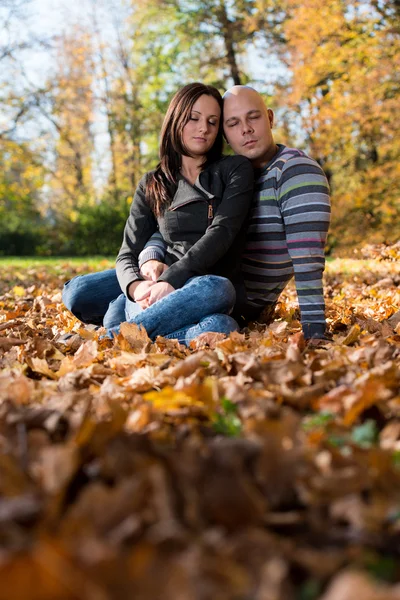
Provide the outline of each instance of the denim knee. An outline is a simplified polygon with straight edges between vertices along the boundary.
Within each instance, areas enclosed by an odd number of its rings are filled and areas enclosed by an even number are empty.
[[[62,292],[62,300],[65,307],[69,310],[76,316],[81,313],[80,306],[80,301],[81,295],[79,291],[79,280],[81,276],[77,276],[64,284]]]
[[[62,299],[66,308],[70,310],[76,317],[85,323],[92,323],[98,325],[103,324],[103,318],[108,309],[110,302],[118,297],[121,292],[115,273],[115,269],[111,269],[100,272],[77,276],[67,282],[64,286],[62,293]]]
[[[203,331],[216,332],[223,333],[227,335],[234,331],[238,331],[239,329],[238,322],[230,316],[226,314],[215,314],[204,318],[200,321],[199,326]]]
[[[236,299],[236,292],[234,287],[230,280],[224,277],[216,275],[206,275],[201,277],[203,285],[207,288],[210,298],[220,303],[220,306],[215,308],[212,312],[229,313],[234,307]]]

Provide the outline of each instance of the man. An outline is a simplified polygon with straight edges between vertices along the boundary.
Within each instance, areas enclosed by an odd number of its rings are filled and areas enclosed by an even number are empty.
[[[271,109],[267,109],[261,96],[252,88],[245,86],[234,86],[225,93],[223,122],[225,136],[233,151],[250,159],[256,171],[256,182],[254,202],[251,213],[242,267],[245,283],[247,298],[242,312],[247,319],[256,320],[261,315],[271,315],[281,292],[294,275],[301,314],[301,320],[305,338],[324,338],[326,330],[322,277],[325,263],[324,250],[330,217],[330,208],[328,182],[320,166],[303,152],[275,143],[272,132],[274,115]],[[110,302],[120,294],[114,271],[110,270],[103,273],[76,278],[67,284],[63,293],[64,304],[80,319],[87,322],[100,322]],[[151,240],[141,255],[142,275],[155,282],[164,268],[162,239]],[[95,296],[95,286],[101,286],[98,297]],[[116,318],[121,307],[115,306]]]

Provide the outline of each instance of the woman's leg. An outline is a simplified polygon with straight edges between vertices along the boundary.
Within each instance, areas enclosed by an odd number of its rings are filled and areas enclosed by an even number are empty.
[[[199,323],[203,318],[219,313],[228,314],[234,306],[236,296],[234,287],[228,279],[214,275],[206,275],[192,278],[181,288],[163,298],[145,310],[137,314],[137,305],[127,300],[126,307],[126,315],[128,320],[144,327],[151,339],[155,339],[158,335],[164,336]],[[131,310],[135,310],[135,315],[132,314]]]
[[[126,320],[125,315],[126,298],[124,294],[120,294],[116,299],[111,301],[108,308],[103,320],[103,326],[107,329],[113,329],[117,327]]]
[[[190,342],[201,334],[211,332],[223,333],[227,335],[234,331],[238,331],[239,327],[236,321],[228,315],[224,314],[213,314],[202,319],[198,324],[194,324],[163,336],[169,339],[177,339],[181,344],[189,345]]]
[[[102,325],[104,316],[108,310],[110,302],[118,298],[121,293],[121,289],[117,279],[115,269],[111,269],[97,273],[93,273],[75,277],[65,283],[62,293],[62,299],[64,304],[77,318],[85,323],[92,323],[98,325]]]

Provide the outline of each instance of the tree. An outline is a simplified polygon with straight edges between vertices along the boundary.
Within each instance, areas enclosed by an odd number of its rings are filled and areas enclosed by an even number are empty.
[[[69,34],[59,38],[57,71],[45,90],[37,97],[37,102],[42,114],[52,126],[55,141],[52,155],[49,159],[49,168],[51,175],[49,182],[50,193],[48,195],[52,211],[63,215],[73,221],[78,217],[79,208],[86,203],[94,200],[94,192],[92,166],[93,146],[92,125],[93,121],[93,67],[91,41],[87,33],[75,26]]]
[[[347,236],[348,243],[355,243],[354,234],[360,241],[364,238],[366,225],[381,232],[388,239],[398,238],[399,230],[393,223],[399,223],[398,183],[400,172],[400,146],[397,114],[400,88],[399,70],[392,67],[399,61],[400,41],[398,31],[393,27],[394,9],[385,13],[374,10],[374,3],[360,3],[350,0],[333,0],[328,4],[320,0],[307,0],[300,4],[292,3],[284,28],[287,43],[285,51],[292,74],[288,99],[290,108],[300,115],[303,129],[306,133],[306,141],[312,153],[330,173],[334,202],[333,224],[340,236]]]

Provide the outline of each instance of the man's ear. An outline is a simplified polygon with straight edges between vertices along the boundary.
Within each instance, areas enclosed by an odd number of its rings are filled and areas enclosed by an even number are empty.
[[[270,127],[272,128],[274,123],[274,113],[271,108],[270,110],[269,107],[267,110],[269,122],[270,123]]]

